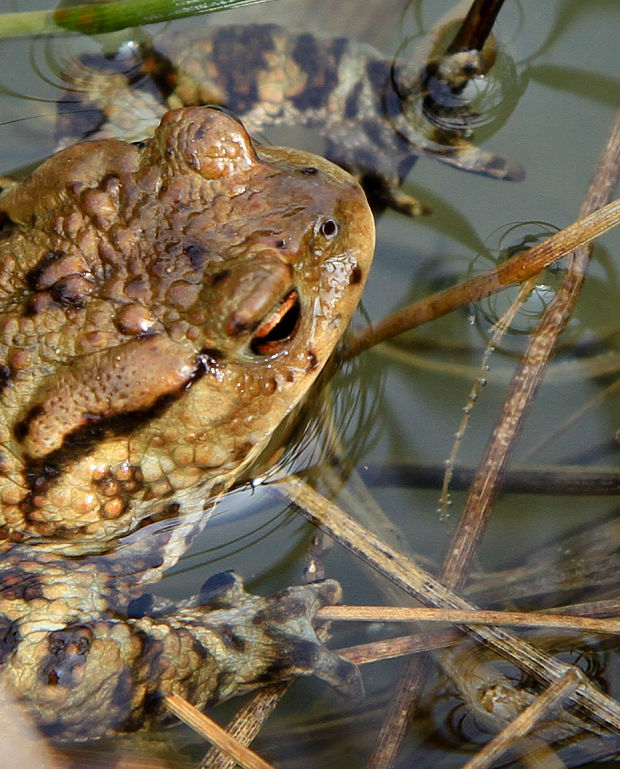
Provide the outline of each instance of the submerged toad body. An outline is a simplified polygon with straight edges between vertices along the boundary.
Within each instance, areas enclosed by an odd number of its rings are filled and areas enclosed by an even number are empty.
[[[92,736],[138,726],[161,715],[161,696],[175,690],[200,705],[296,672],[314,671],[336,685],[354,685],[354,670],[319,646],[309,622],[319,605],[339,598],[335,582],[292,589],[269,600],[247,595],[233,575],[212,583],[178,609],[138,598],[137,584],[154,579],[181,554],[204,520],[206,507],[254,461],[272,433],[307,392],[346,327],[360,297],[374,249],[374,222],[361,189],[347,173],[320,157],[284,148],[254,147],[241,124],[221,111],[196,107],[166,113],[153,139],[137,146],[114,140],[81,144],[58,153],[25,180],[0,194],[3,228],[0,243],[0,339],[3,354],[0,372],[0,513],[4,550],[0,587],[0,658],[7,677],[52,732],[67,736]],[[113,551],[112,544],[128,533],[124,543]]]

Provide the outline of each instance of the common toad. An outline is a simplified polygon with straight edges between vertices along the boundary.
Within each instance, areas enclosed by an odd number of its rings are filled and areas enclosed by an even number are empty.
[[[445,120],[435,124],[420,105],[426,93],[419,62],[390,59],[369,45],[341,37],[321,38],[308,33],[295,33],[274,24],[208,26],[159,35],[156,46],[124,47],[114,60],[88,53],[64,74],[72,85],[61,100],[58,139],[60,146],[84,137],[116,137],[140,139],[148,135],[166,109],[184,105],[221,104],[240,117],[250,132],[258,132],[277,125],[299,125],[316,132],[324,139],[326,156],[358,177],[377,212],[388,206],[404,214],[416,216],[429,210],[399,188],[418,157],[425,155],[458,168],[503,180],[521,180],[525,172],[518,162],[474,145],[467,127],[448,129]]]
[[[49,733],[69,740],[137,728],[163,718],[162,696],[173,691],[201,706],[268,682],[311,671],[347,691],[360,687],[356,668],[318,644],[311,622],[317,607],[339,599],[339,586],[332,581],[287,590],[269,600],[246,594],[238,578],[229,573],[211,580],[198,595],[175,607],[141,595],[141,584],[156,579],[181,555],[206,520],[209,505],[257,458],[275,429],[307,393],[344,331],[361,295],[374,250],[374,220],[360,187],[346,172],[315,155],[279,147],[254,146],[241,123],[220,110],[196,107],[166,112],[152,139],[135,145],[116,140],[91,141],[62,150],[0,196],[0,342],[3,354],[0,372],[0,518],[4,552],[0,575],[0,659],[5,677]]]

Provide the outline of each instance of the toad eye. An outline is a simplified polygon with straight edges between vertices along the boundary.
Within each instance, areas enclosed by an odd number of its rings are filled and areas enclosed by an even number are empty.
[[[339,228],[337,221],[331,218],[326,218],[328,219],[323,220],[319,227],[319,232],[327,239],[333,239],[338,234]]]

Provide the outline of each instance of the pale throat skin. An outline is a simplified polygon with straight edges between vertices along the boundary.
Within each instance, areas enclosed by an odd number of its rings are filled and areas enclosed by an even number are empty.
[[[5,230],[0,245],[0,338],[3,363],[0,397],[0,521],[5,538],[14,542],[41,538],[66,545],[67,552],[103,550],[107,541],[134,529],[142,519],[197,512],[209,497],[224,490],[255,458],[287,413],[303,398],[342,335],[361,296],[374,250],[374,221],[362,192],[349,174],[320,157],[281,147],[254,147],[242,126],[226,113],[206,108],[185,108],[166,113],[153,139],[137,146],[114,140],[78,144],[53,156],[26,180],[0,194]]]
[[[358,668],[324,647],[314,632],[314,615],[321,606],[341,600],[340,586],[332,580],[288,588],[268,598],[246,594],[240,578],[228,572],[208,580],[198,593],[176,604],[142,592],[142,586],[159,578],[181,555],[206,520],[206,508],[254,461],[280,423],[302,400],[341,337],[360,298],[374,251],[374,222],[362,190],[348,173],[320,157],[286,148],[254,146],[242,125],[223,111],[189,107],[166,113],[152,139],[135,146],[118,140],[89,141],[59,152],[26,179],[0,193],[0,408],[0,677],[48,734],[58,740],[90,739],[167,722],[164,696],[175,692],[201,708],[270,682],[313,673],[347,694],[361,694]]]

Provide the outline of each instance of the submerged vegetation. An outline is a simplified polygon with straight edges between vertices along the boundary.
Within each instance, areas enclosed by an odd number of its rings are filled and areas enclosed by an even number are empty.
[[[594,147],[586,124],[579,140],[598,161],[578,192],[552,183],[537,205],[536,215],[546,222],[554,185],[565,217],[547,238],[532,234],[539,222],[526,222],[495,256],[477,233],[487,223],[455,210],[453,199],[422,189],[415,193],[436,212],[420,223],[390,212],[379,223],[379,277],[366,306],[373,305],[373,323],[358,322],[336,359],[342,369],[322,400],[310,405],[293,444],[259,475],[267,484],[269,514],[289,502],[319,530],[287,560],[269,556],[289,580],[333,575],[344,583],[346,607],[325,607],[318,616],[331,623],[342,654],[361,666],[368,679],[368,700],[351,705],[327,700],[318,716],[301,704],[277,707],[289,685],[269,686],[243,705],[225,733],[177,696],[168,699],[169,710],[217,746],[199,760],[200,744],[191,747],[191,763],[166,753],[165,766],[248,767],[283,767],[315,766],[378,769],[411,766],[585,766],[618,760],[620,725],[618,693],[618,579],[620,523],[613,498],[620,490],[617,429],[619,382],[617,252],[593,262],[592,242],[616,227],[620,218],[617,184],[620,173],[620,116],[611,120],[603,147]],[[415,55],[404,40],[398,54],[412,57],[422,87],[412,114],[434,122],[429,157],[440,151],[434,139],[478,141],[510,119],[504,112],[492,129],[484,124],[485,90],[500,65],[513,76],[509,113],[527,90],[526,77],[504,61],[501,2],[475,2],[466,26],[460,27],[461,12],[424,30],[427,8],[401,10],[400,23],[417,22]],[[546,41],[530,44],[538,57],[587,10],[558,0],[559,16]],[[497,187],[472,181],[462,209],[493,210]],[[435,242],[448,252],[456,242],[459,254],[469,251],[472,275],[446,253],[430,254]],[[581,92],[583,81],[567,67],[555,88]],[[272,712],[277,726],[266,726],[253,752],[245,751]],[[95,17],[120,6],[121,2],[89,6]],[[488,229],[502,228],[517,217],[505,203],[505,218]],[[517,143],[511,154],[535,175]],[[520,4],[523,28],[536,9]],[[422,226],[430,234],[423,251],[416,241]],[[356,634],[341,629],[353,621],[367,624]],[[84,762],[84,754],[65,752],[61,760]],[[540,123],[563,120],[550,107]],[[386,11],[365,9],[372,23]],[[499,16],[497,38],[488,19]],[[583,197],[578,210],[569,210],[575,196]],[[519,47],[519,29],[506,47]],[[255,569],[261,581],[269,581],[261,565]],[[497,304],[481,306],[488,297],[497,297]],[[377,369],[389,380],[378,384]],[[410,627],[415,622],[445,622]]]

